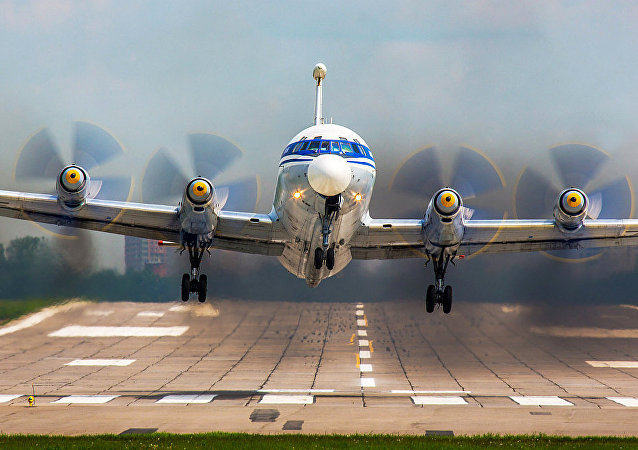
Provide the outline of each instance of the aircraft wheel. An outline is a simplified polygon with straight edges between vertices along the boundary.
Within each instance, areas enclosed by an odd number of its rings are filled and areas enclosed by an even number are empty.
[[[318,246],[315,250],[314,259],[314,263],[315,267],[317,270],[321,269],[322,265],[323,265],[324,253],[322,248]]]
[[[328,270],[333,270],[335,263],[335,251],[333,247],[332,247],[327,250],[326,259],[326,266]]]
[[[189,300],[190,292],[190,276],[187,274],[183,274],[181,285],[181,299],[185,302]]]
[[[200,275],[199,279],[198,294],[198,299],[200,303],[202,303],[206,301],[207,293],[207,276],[205,275]]]
[[[434,310],[435,304],[435,289],[434,285],[429,285],[427,289],[426,298],[426,312],[431,314]]]
[[[450,286],[446,286],[443,293],[442,304],[443,302],[443,312],[446,314],[450,313],[452,305],[452,287]]]

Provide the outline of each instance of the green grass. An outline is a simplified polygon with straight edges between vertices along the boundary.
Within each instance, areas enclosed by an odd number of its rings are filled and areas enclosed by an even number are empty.
[[[464,449],[483,448],[515,449],[522,448],[552,448],[571,449],[606,448],[613,449],[638,448],[638,438],[598,437],[589,437],[575,438],[541,435],[505,436],[488,435],[469,437],[374,435],[265,435],[234,433],[179,434],[156,433],[154,434],[121,436],[109,435],[80,436],[76,437],[27,435],[0,435],[0,448],[5,449],[31,448],[56,449],[112,448],[125,449],[156,448],[189,449],[208,448],[217,449],[229,448],[264,449],[291,448],[329,449],[363,448],[367,449],[418,448],[445,449],[460,448]]]
[[[33,299],[10,300],[0,299],[0,325],[26,314],[37,311],[45,307],[57,304],[63,303],[64,299],[35,298]]]

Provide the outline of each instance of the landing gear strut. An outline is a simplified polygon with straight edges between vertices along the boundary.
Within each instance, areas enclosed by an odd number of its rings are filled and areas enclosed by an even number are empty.
[[[327,197],[325,203],[325,213],[320,215],[322,222],[322,246],[315,249],[314,260],[314,265],[317,270],[321,269],[321,268],[325,259],[327,270],[333,270],[335,263],[335,251],[334,247],[330,247],[329,238],[332,231],[332,226],[339,213],[342,200],[341,196],[339,193],[338,195]]]
[[[181,298],[184,302],[188,301],[191,293],[197,293],[199,302],[205,302],[207,294],[207,276],[204,274],[199,275],[199,269],[204,252],[208,251],[208,245],[202,246],[192,242],[187,242],[185,245],[188,250],[191,269],[191,274],[186,273],[182,275],[181,292]]]
[[[448,265],[452,257],[441,252],[441,253],[438,257],[432,256],[431,259],[433,263],[435,275],[435,284],[428,286],[426,297],[426,312],[431,313],[433,312],[436,304],[442,305],[443,312],[447,314],[451,311],[452,303],[452,286],[445,286],[444,281],[445,273]]]

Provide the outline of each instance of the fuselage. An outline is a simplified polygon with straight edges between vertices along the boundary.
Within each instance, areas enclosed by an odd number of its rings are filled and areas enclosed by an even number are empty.
[[[367,213],[376,175],[376,167],[372,153],[363,139],[351,130],[335,124],[318,124],[304,130],[295,136],[286,147],[280,160],[273,207],[279,220],[289,235],[289,239],[279,260],[284,267],[293,274],[306,280],[308,286],[315,287],[321,280],[340,272],[351,260],[349,242],[361,224],[362,219]],[[334,249],[334,266],[331,270],[324,264],[319,270],[314,263],[314,250],[326,244],[323,231],[326,202],[330,205],[338,203],[338,211],[331,223],[330,232],[327,236],[327,248]]]

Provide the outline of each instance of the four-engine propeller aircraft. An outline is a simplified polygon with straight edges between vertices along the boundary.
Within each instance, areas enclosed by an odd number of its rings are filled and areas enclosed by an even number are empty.
[[[275,256],[288,271],[315,287],[324,279],[343,270],[352,259],[422,258],[432,262],[436,282],[427,288],[426,309],[430,313],[440,304],[445,314],[451,312],[452,288],[444,283],[447,265],[457,257],[478,253],[596,248],[638,244],[638,219],[595,219],[602,208],[593,197],[591,202],[584,190],[572,187],[562,190],[556,200],[552,219],[507,220],[472,220],[473,211],[464,205],[460,187],[440,185],[431,198],[422,218],[408,219],[372,219],[368,209],[376,177],[375,161],[368,145],[358,134],[342,126],[325,123],[322,114],[322,83],[326,75],[326,67],[319,63],[312,72],[316,83],[316,104],[314,125],[298,133],[287,145],[279,162],[279,169],[272,210],[268,215],[224,210],[229,192],[214,187],[210,179],[198,176],[184,182],[181,202],[176,206],[129,202],[124,189],[124,199],[105,198],[102,188],[109,183],[91,180],[86,168],[78,160],[56,172],[55,194],[39,194],[7,191],[0,191],[0,215],[58,226],[81,228],[163,241],[188,251],[191,272],[183,275],[181,288],[182,300],[187,301],[191,293],[197,293],[199,301],[206,301],[207,279],[199,270],[203,255],[213,248],[256,254]],[[82,147],[91,156],[91,142]],[[96,161],[88,158],[88,166]]]

